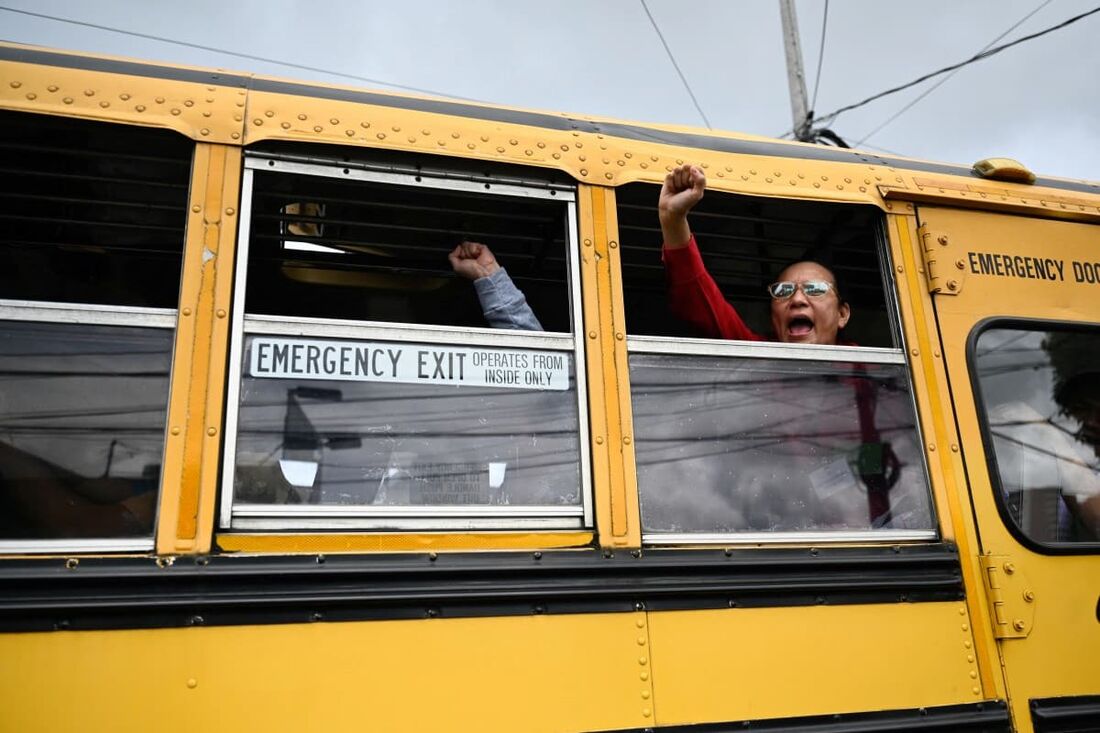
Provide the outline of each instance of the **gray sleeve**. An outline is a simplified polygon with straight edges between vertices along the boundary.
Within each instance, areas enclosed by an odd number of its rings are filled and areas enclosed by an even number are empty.
[[[524,295],[513,283],[504,268],[500,268],[490,276],[474,280],[474,286],[480,301],[484,316],[493,328],[535,331],[544,330],[537,318],[527,303]]]

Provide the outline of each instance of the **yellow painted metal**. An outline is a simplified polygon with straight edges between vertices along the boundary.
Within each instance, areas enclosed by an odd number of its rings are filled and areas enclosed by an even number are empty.
[[[237,147],[199,144],[195,150],[177,329],[161,498],[157,532],[157,552],[164,554],[209,552],[214,522],[229,332],[229,318],[242,152]]]
[[[608,307],[600,310],[610,310],[614,340],[610,343],[616,391],[617,417],[621,438],[618,444],[618,460],[621,466],[620,485],[617,489],[617,513],[625,522],[625,527],[619,522],[618,531],[613,533],[613,541],[616,546],[641,547],[641,523],[631,399],[622,274],[620,238],[617,219],[617,208],[612,190],[605,190],[605,213],[608,242],[607,257],[608,292],[606,296]],[[601,303],[605,302],[605,295],[601,290]]]
[[[223,551],[232,552],[287,554],[297,553],[328,553],[376,551],[387,552],[450,550],[462,551],[481,550],[507,550],[573,548],[589,547],[595,538],[592,532],[465,532],[461,533],[416,533],[384,534],[370,533],[348,534],[219,534],[216,539],[216,546]]]
[[[936,331],[934,308],[926,284],[914,207],[906,203],[895,203],[892,207],[897,213],[888,217],[891,254],[899,302],[902,330],[908,350],[919,420],[924,429],[925,453],[943,538],[956,544],[965,588],[972,589],[983,587],[976,528],[969,504],[965,469],[963,464],[960,439],[956,431],[946,369]],[[984,696],[988,698],[1003,698],[1005,694],[985,598],[982,593],[968,592],[966,601],[967,617],[973,627],[972,640]]]
[[[579,195],[582,277],[584,300],[590,419],[592,438],[594,497],[600,545],[604,547],[639,547],[641,541],[637,493],[633,477],[627,482],[624,454],[628,453],[633,464],[633,450],[629,419],[624,423],[622,410],[630,410],[620,402],[626,385],[625,327],[623,321],[621,284],[617,270],[612,274],[611,251],[618,248],[617,236],[614,215],[614,199],[608,188],[581,186]]]
[[[965,606],[959,602],[857,606],[823,606],[649,613],[658,725],[667,726],[709,721],[758,720],[765,718],[968,703],[983,699],[972,650]]]
[[[880,200],[875,185],[907,186],[905,178],[887,166],[840,165],[827,162],[718,152],[621,138],[606,133],[556,129],[404,109],[391,106],[255,91],[249,93],[245,135],[246,143],[273,140],[363,146],[557,168],[586,184],[615,186],[632,181],[661,182],[668,170],[683,162],[696,162],[708,170],[708,185],[713,188],[776,195],[865,202]],[[610,121],[583,116],[542,113],[594,127]],[[756,137],[716,131],[705,132],[716,139],[765,141]],[[699,130],[679,126],[647,125],[655,130],[699,134]],[[800,143],[768,141],[797,155]],[[379,92],[378,97],[402,98]],[[484,105],[485,110],[502,108]]]
[[[630,522],[626,512],[625,486],[622,474],[621,448],[624,437],[617,407],[618,390],[614,356],[615,327],[610,294],[611,282],[607,217],[608,212],[606,190],[597,188],[589,188],[594,224],[593,248],[597,264],[596,268],[597,296],[595,305],[596,320],[585,322],[598,324],[598,336],[594,349],[599,356],[600,388],[603,393],[607,430],[608,476],[609,522],[599,524],[601,546],[606,547],[626,544]]]
[[[1071,261],[1095,262],[1100,226],[931,207],[919,208],[921,222],[965,244],[967,251],[992,252],[1010,256],[1057,257],[1065,261],[1066,282],[1058,282],[972,274],[963,293],[956,297],[936,300],[936,313],[955,400],[955,411],[968,470],[970,497],[980,532],[982,554],[1008,557],[1027,582],[1036,603],[1033,626],[1026,638],[1008,638],[998,644],[1014,719],[1021,730],[1030,730],[1027,699],[1100,693],[1100,637],[1096,633],[1097,590],[1100,586],[1100,555],[1055,556],[1038,554],[1020,545],[1003,524],[996,507],[970,383],[966,346],[968,337],[976,323],[991,316],[1100,324],[1100,285],[1073,281]]]
[[[923,265],[914,248],[918,240],[915,229],[914,208],[910,205],[905,213],[888,216],[891,255],[894,271],[891,275],[896,285],[903,337],[907,346],[920,424],[926,426],[925,449],[935,503],[940,513],[940,532],[944,539],[957,541],[960,527],[956,511],[950,508],[949,498],[957,483],[951,460],[953,454],[958,460],[958,440],[951,437],[950,418],[950,403],[941,387],[946,383],[942,368],[942,354],[934,340],[934,325],[927,300],[922,297]],[[935,445],[937,441],[949,449],[937,452],[927,450],[930,444]]]
[[[97,733],[191,732],[198,729],[288,731],[430,731],[453,730],[548,732],[639,728],[652,723],[652,690],[647,667],[639,662],[647,647],[644,612],[597,615],[559,615],[469,619],[319,623],[289,628],[281,625],[174,629],[149,631],[18,634],[0,635],[0,706],[4,730]]]
[[[607,259],[597,254],[595,247],[596,231],[593,187],[581,186],[578,192],[578,222],[579,228],[582,299],[587,378],[593,493],[596,527],[611,528],[613,505],[610,483],[609,426],[603,352],[600,348],[602,325],[599,304],[598,269]],[[611,544],[601,537],[600,544]]]
[[[987,182],[972,182],[966,178],[930,177],[913,175],[909,187],[880,186],[879,190],[886,201],[903,201],[950,206],[967,209],[988,210],[1034,217],[1090,222],[1100,222],[1100,203],[1096,196],[1022,184],[999,185]],[[1094,187],[1099,194],[1100,187]]]
[[[0,108],[49,114],[71,116],[101,121],[169,128],[198,141],[239,144],[242,138],[246,90],[214,83],[206,84],[152,77],[4,61],[0,65]],[[68,56],[81,57],[86,54],[57,52]],[[0,44],[5,47],[34,48],[13,44]],[[122,60],[118,57],[96,56],[95,58]]]

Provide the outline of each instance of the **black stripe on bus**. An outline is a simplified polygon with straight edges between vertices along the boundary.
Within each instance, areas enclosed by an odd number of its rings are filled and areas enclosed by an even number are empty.
[[[556,130],[598,133],[624,139],[728,153],[870,165],[966,177],[978,177],[971,169],[964,166],[902,159],[859,151],[826,146],[796,145],[768,141],[732,139],[702,134],[666,131],[640,125],[582,120],[563,115],[488,107],[457,101],[403,97],[364,91],[323,87],[305,83],[262,79],[235,74],[178,68],[147,63],[93,58],[25,48],[0,47],[0,60],[106,72],[251,89],[258,91],[367,104]],[[1036,185],[1063,190],[1100,193],[1100,184],[1039,178]]]
[[[884,733],[902,731],[919,731],[926,733],[1011,733],[1010,719],[1004,702],[990,702],[921,708],[838,714],[668,726],[657,726],[601,732],[610,733],[789,733]]]
[[[1030,700],[1031,716],[1035,733],[1079,733],[1083,731],[1100,731],[1100,695],[1036,699]]]
[[[99,629],[369,620],[474,617],[667,610],[953,601],[964,597],[958,556],[951,544],[849,548],[729,550],[665,550],[607,553],[596,550],[529,552],[366,555],[240,556],[180,557],[170,563],[152,558],[26,559],[0,562],[0,630]]]
[[[0,47],[0,61],[4,61],[127,75],[239,88],[247,88],[250,77],[242,75],[213,71],[173,67],[141,62],[118,60],[65,54],[30,48]]]

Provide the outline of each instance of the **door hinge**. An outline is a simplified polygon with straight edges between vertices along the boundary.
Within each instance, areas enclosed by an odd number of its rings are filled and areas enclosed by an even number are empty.
[[[944,295],[958,295],[962,290],[966,275],[966,262],[960,257],[955,256],[950,238],[946,233],[931,231],[927,224],[921,224],[918,228],[921,253],[929,292]]]
[[[991,619],[995,637],[999,639],[1026,638],[1033,628],[1036,597],[1025,577],[1010,557],[1002,555],[983,555],[981,559],[983,581],[988,599]]]

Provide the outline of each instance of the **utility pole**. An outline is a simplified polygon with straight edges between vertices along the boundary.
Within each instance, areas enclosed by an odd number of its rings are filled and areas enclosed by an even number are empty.
[[[793,123],[793,129],[796,140],[809,141],[811,124],[808,118],[808,105],[802,57],[795,9],[793,0],[779,0],[790,95]]]

